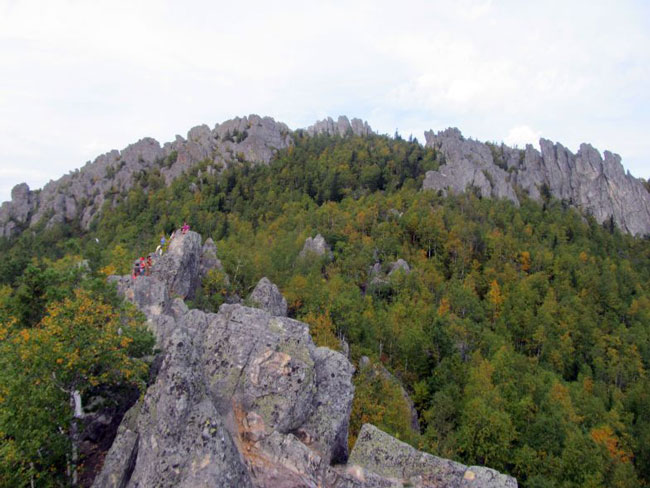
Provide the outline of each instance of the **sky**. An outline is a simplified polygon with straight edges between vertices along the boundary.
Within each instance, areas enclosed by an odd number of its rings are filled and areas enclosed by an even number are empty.
[[[521,0],[389,1],[232,1],[45,0],[39,1],[0,0],[0,201],[9,200],[12,186],[25,180],[33,190],[77,168],[101,154],[125,146],[149,135],[163,143],[199,124],[213,125],[233,117],[255,113],[284,122],[292,129],[307,127],[323,117],[345,115],[365,119],[377,133],[411,135],[424,142],[423,131],[457,127],[469,138],[524,146],[542,137],[556,141],[575,152],[583,141],[621,155],[624,167],[637,177],[650,178],[650,1]]]

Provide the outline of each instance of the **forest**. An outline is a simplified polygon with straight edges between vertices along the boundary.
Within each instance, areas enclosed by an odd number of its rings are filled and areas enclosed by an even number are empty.
[[[71,466],[82,466],[77,439],[80,406],[91,411],[95,398],[134,398],[146,388],[155,345],[141,315],[119,299],[105,278],[110,274],[128,274],[133,259],[154,250],[160,239],[187,221],[192,229],[215,240],[226,274],[212,270],[190,306],[214,311],[232,297],[246,298],[263,275],[278,285],[288,302],[290,316],[309,324],[315,343],[340,350],[345,340],[354,364],[367,355],[373,368],[357,371],[349,441],[351,446],[362,424],[369,422],[421,450],[469,464],[485,465],[515,476],[522,488],[650,487],[650,239],[632,237],[607,224],[603,225],[549,196],[539,203],[519,194],[520,206],[504,200],[482,199],[475,191],[446,196],[420,189],[425,172],[443,164],[443,156],[411,139],[383,136],[310,136],[297,131],[294,145],[280,152],[268,166],[240,162],[208,172],[213,161],[204,161],[167,186],[157,169],[139,174],[133,189],[108,203],[86,232],[74,222],[26,230],[16,238],[0,241],[0,462],[0,486],[66,486],[74,481]],[[321,234],[333,250],[333,258],[303,259],[299,255],[306,238]],[[415,403],[421,432],[414,431],[399,384],[373,372],[384,368],[399,380]],[[397,259],[404,259],[410,269],[387,273]]]

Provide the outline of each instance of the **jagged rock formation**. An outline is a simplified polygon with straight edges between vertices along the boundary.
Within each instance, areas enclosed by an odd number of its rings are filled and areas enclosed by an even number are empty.
[[[155,334],[163,358],[157,377],[142,399],[127,412],[119,428],[117,436],[94,483],[94,487],[192,487],[209,486],[232,487],[401,487],[415,479],[423,481],[418,486],[431,486],[428,466],[420,475],[414,463],[418,455],[427,460],[431,459],[368,425],[361,431],[384,436],[400,450],[392,453],[394,462],[409,466],[409,471],[385,475],[373,456],[366,433],[355,453],[355,464],[344,464],[348,458],[347,437],[353,390],[351,379],[354,369],[342,354],[313,344],[306,324],[259,309],[233,304],[222,305],[217,314],[188,309],[180,295],[190,296],[201,273],[201,257],[205,248],[198,233],[189,232],[175,236],[168,253],[155,261],[150,277],[112,277],[120,293],[144,312]],[[502,476],[503,484],[461,486],[516,486],[512,478]],[[434,486],[460,486],[450,475],[448,483]]]
[[[211,130],[205,125],[192,128],[185,139],[177,135],[176,141],[161,145],[153,138],[145,138],[120,151],[114,150],[100,156],[80,169],[49,183],[41,190],[31,191],[26,184],[17,185],[12,192],[12,202],[4,202],[0,210],[0,237],[10,237],[21,229],[45,220],[48,225],[79,219],[82,228],[87,229],[94,216],[99,212],[106,201],[113,203],[115,197],[124,194],[137,183],[137,177],[144,171],[158,171],[167,184],[200,162],[206,160],[212,161],[215,165],[207,167],[209,172],[228,165],[239,159],[266,165],[278,149],[287,148],[292,142],[290,131],[286,125],[270,118],[251,115],[243,118],[237,118],[218,124]]]
[[[277,151],[293,144],[292,131],[285,125],[270,118],[251,115],[217,124],[211,130],[206,124],[192,128],[185,138],[177,136],[175,141],[162,145],[152,138],[144,138],[120,151],[114,150],[100,156],[83,167],[45,185],[42,190],[32,190],[24,183],[13,188],[11,201],[0,205],[0,237],[10,237],[42,221],[49,226],[63,222],[79,222],[83,229],[88,229],[92,220],[106,204],[115,205],[137,182],[143,173],[152,172],[162,176],[167,185],[200,162],[211,161],[206,170],[209,175],[239,160],[267,165]],[[446,162],[438,171],[428,172],[423,185],[425,189],[460,192],[473,185],[483,197],[507,198],[518,204],[515,188],[522,187],[533,199],[541,199],[543,191],[566,201],[603,222],[611,218],[623,230],[632,234],[642,235],[650,233],[650,195],[641,181],[624,172],[618,155],[605,151],[604,158],[590,145],[583,144],[575,156],[561,145],[542,139],[540,152],[529,146],[523,151],[505,146],[493,146],[464,138],[458,129],[448,129],[439,133],[425,132],[427,146],[436,148],[445,156]],[[314,136],[319,134],[367,136],[374,133],[366,121],[340,116],[336,121],[329,117],[305,129],[304,133]]]
[[[307,133],[312,136],[320,134],[337,135],[342,137],[350,134],[358,136],[366,136],[374,133],[368,123],[354,117],[351,121],[345,116],[339,116],[336,122],[330,117],[326,119],[317,122],[306,129]]]
[[[305,241],[303,248],[299,254],[299,258],[306,258],[310,256],[325,257],[329,259],[333,259],[331,248],[324,238],[321,234],[317,234],[315,238],[308,237]]]
[[[261,309],[265,310],[274,316],[287,316],[287,304],[286,300],[282,295],[277,286],[265,277],[263,277],[256,286],[250,296],[250,301]]]
[[[598,151],[588,144],[582,144],[575,155],[561,145],[544,139],[540,140],[541,153],[528,144],[524,151],[504,146],[495,146],[464,138],[458,129],[452,128],[435,134],[431,131],[425,132],[426,145],[441,152],[447,162],[437,170],[427,172],[423,185],[423,189],[462,192],[469,186],[476,187],[483,197],[507,198],[518,205],[519,201],[514,189],[518,187],[529,193],[530,198],[541,201],[545,193],[567,202],[602,223],[611,218],[623,231],[636,235],[650,234],[650,194],[645,188],[642,181],[624,172],[620,156],[605,150],[604,160]]]

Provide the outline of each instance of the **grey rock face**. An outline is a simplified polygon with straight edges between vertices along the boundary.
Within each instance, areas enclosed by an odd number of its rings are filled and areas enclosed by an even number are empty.
[[[212,238],[208,238],[203,245],[201,253],[200,264],[200,277],[202,278],[206,276],[210,270],[215,269],[222,271],[224,271],[223,265],[217,256],[217,247]]]
[[[146,486],[176,487],[213,486],[251,486],[250,477],[231,436],[213,405],[203,394],[200,375],[196,374],[197,348],[188,329],[181,322],[164,345],[165,357],[156,382],[148,390],[142,402],[134,407],[138,410],[132,429],[125,428],[118,435],[98,480],[129,478],[125,486],[131,487]],[[128,443],[124,441],[137,437],[137,455],[131,476],[120,470],[126,463],[117,461],[125,456],[118,449]],[[128,457],[133,457],[133,449],[127,450]]]
[[[405,482],[420,479],[431,479],[438,466],[454,467],[458,464],[421,454],[369,425],[363,428],[375,437],[382,436],[378,453],[371,453],[369,438],[360,436],[356,447],[356,465],[330,465],[345,462],[348,456],[347,437],[354,388],[352,384],[353,367],[343,354],[313,345],[307,324],[258,309],[235,304],[224,304],[217,314],[188,309],[183,300],[173,295],[190,290],[201,274],[200,257],[206,250],[198,234],[189,232],[172,239],[169,252],[155,262],[151,276],[137,277],[111,277],[121,294],[146,314],[162,353],[162,362],[157,377],[144,396],[124,417],[116,438],[94,483],[94,487],[190,487],[205,486],[244,487],[403,487]],[[502,475],[483,468],[472,468],[472,480],[490,480]],[[379,462],[387,451],[393,456],[384,467]],[[267,279],[260,288],[274,289]],[[397,473],[398,462],[407,466]],[[467,475],[463,467],[458,467],[457,472]],[[417,465],[421,458],[427,461],[421,466]]]
[[[518,205],[518,199],[512,187],[509,183],[509,174],[502,169],[495,165],[490,150],[486,145],[476,141],[464,139],[459,130],[451,128],[435,135],[430,131],[425,133],[427,146],[435,148],[445,155],[447,163],[437,171],[427,171],[423,185],[424,189],[440,190],[444,193],[451,189],[454,193],[462,193],[469,187],[477,188],[482,197],[506,198]]]
[[[30,190],[28,184],[22,183],[14,187],[11,192],[11,202],[4,202],[0,208],[0,237],[10,237],[18,228],[27,225],[31,216],[38,204],[38,193]]]
[[[84,229],[88,229],[92,221],[107,200],[115,203],[135,185],[137,176],[146,171],[159,171],[168,184],[198,163],[207,159],[213,161],[215,166],[225,167],[240,159],[259,164],[267,164],[277,150],[285,148],[292,144],[291,133],[287,126],[268,117],[262,118],[255,114],[217,124],[212,131],[205,125],[193,128],[188,133],[187,139],[178,136],[176,140],[162,146],[153,138],[145,138],[120,151],[114,150],[100,156],[80,169],[49,183],[40,191],[32,191],[24,184],[18,185],[12,193],[12,201],[4,203],[0,209],[0,237],[10,237],[25,226],[34,225],[47,218],[47,225],[78,220]]]
[[[582,144],[575,155],[560,144],[555,144],[545,139],[540,140],[541,153],[528,144],[524,152],[503,145],[491,148],[486,144],[463,138],[458,129],[448,129],[435,134],[431,131],[425,133],[426,145],[436,149],[444,155],[446,163],[437,170],[427,172],[422,189],[432,189],[445,193],[449,190],[459,193],[465,191],[468,186],[476,187],[483,197],[507,198],[518,205],[518,200],[514,190],[515,186],[522,188],[535,200],[542,200],[544,190],[549,194],[570,204],[587,214],[593,215],[600,224],[611,218],[624,231],[634,235],[650,235],[650,194],[643,185],[642,181],[625,173],[619,156],[606,150],[603,158],[598,151],[588,144]]]
[[[456,462],[444,459],[417,451],[410,446],[392,437],[369,424],[365,424],[362,428],[357,441],[350,455],[349,464],[355,464],[386,478],[391,478],[407,482],[412,486],[431,487],[460,487],[473,486],[489,488],[517,488],[517,481],[513,478],[485,468],[478,470],[468,467]]]
[[[321,234],[317,234],[317,236],[313,238],[309,237],[305,240],[305,243],[298,257],[305,258],[310,255],[319,257],[324,256],[329,259],[333,259],[333,255],[330,247],[325,240]]]
[[[314,352],[316,383],[317,388],[314,400],[316,406],[311,416],[298,431],[298,436],[308,445],[319,452],[326,462],[343,463],[347,460],[348,452],[347,437],[354,390],[351,386],[351,379],[355,369],[344,355],[323,347],[318,347]]]
[[[337,135],[343,137],[347,135],[366,136],[374,133],[368,123],[354,117],[350,122],[346,116],[340,116],[336,122],[330,117],[321,121],[319,121],[306,129],[307,133],[312,136],[320,134]]]
[[[177,295],[183,298],[192,298],[200,282],[201,257],[202,255],[201,236],[195,232],[189,230],[185,235],[178,231],[170,242],[166,253],[157,260],[152,270],[151,275],[167,285],[171,296]]]
[[[265,277],[263,277],[258,283],[250,296],[250,300],[260,308],[267,311],[274,316],[287,316],[287,304],[286,300],[282,295],[277,286]]]
[[[517,483],[515,479],[506,475],[504,475],[495,470],[480,466],[470,466],[465,472],[460,487],[463,488],[484,488],[517,488]]]

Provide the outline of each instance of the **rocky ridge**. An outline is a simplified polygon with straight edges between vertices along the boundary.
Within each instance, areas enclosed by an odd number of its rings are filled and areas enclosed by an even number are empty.
[[[93,487],[190,487],[211,486],[234,487],[401,487],[405,486],[492,487],[517,487],[516,480],[486,468],[465,466],[417,451],[369,425],[365,425],[348,461],[347,434],[353,394],[352,376],[354,369],[346,357],[337,352],[313,345],[307,324],[260,309],[234,304],[223,304],[217,314],[188,309],[183,300],[195,292],[202,270],[215,266],[212,254],[206,263],[200,235],[192,232],[177,235],[170,243],[168,253],[156,260],[150,277],[111,276],[121,294],[144,312],[161,350],[161,366],[154,381],[141,400],[127,412]],[[273,296],[269,303],[281,304],[274,285],[262,279],[260,296]]]
[[[101,210],[105,203],[114,204],[116,196],[125,195],[137,182],[137,178],[147,171],[158,171],[167,185],[200,162],[207,160],[211,162],[207,169],[210,174],[237,161],[247,161],[257,164],[268,164],[276,152],[293,144],[292,132],[286,125],[271,118],[250,115],[242,118],[237,117],[217,125],[212,129],[206,125],[197,126],[189,130],[185,138],[177,135],[175,140],[162,145],[153,138],[144,138],[120,151],[114,150],[99,156],[95,160],[55,181],[51,181],[40,190],[30,190],[27,184],[21,183],[13,188],[10,202],[4,202],[0,208],[0,237],[11,237],[23,229],[43,221],[48,225],[78,220],[83,229],[88,229],[92,220]],[[372,130],[366,122],[341,116],[335,123],[330,117],[304,130],[310,135],[325,134],[344,136],[350,134],[365,136],[371,134]]]
[[[505,145],[495,146],[464,138],[458,129],[452,128],[437,133],[431,131],[425,132],[426,145],[441,152],[447,162],[436,171],[427,172],[422,188],[446,192],[450,190],[456,193],[464,192],[468,186],[475,187],[483,197],[507,198],[518,205],[519,201],[515,189],[520,188],[535,200],[541,201],[544,197],[553,196],[594,217],[600,224],[612,218],[622,231],[641,236],[650,234],[650,194],[644,186],[642,181],[625,172],[619,155],[604,151],[604,157],[589,144],[582,144],[575,155],[559,143],[555,144],[545,139],[540,140],[541,153],[530,144],[523,150],[511,148]]]
[[[211,130],[206,124],[189,129],[186,139],[177,135],[175,141],[162,144],[151,138],[144,138],[120,151],[114,150],[98,157],[81,168],[45,185],[43,189],[32,191],[24,182],[13,189],[11,202],[4,202],[0,208],[0,237],[10,237],[22,229],[44,221],[47,225],[78,220],[83,229],[87,229],[91,222],[106,202],[114,203],[116,195],[124,195],[137,183],[137,179],[143,172],[157,170],[168,184],[201,161],[210,160],[209,173],[229,165],[238,160],[244,160],[260,164],[268,164],[275,152],[292,144],[291,132],[287,126],[268,117],[250,116],[241,118],[237,117],[217,125]]]
[[[47,184],[40,190],[32,190],[24,183],[15,186],[11,194],[11,200],[0,205],[0,237],[12,237],[24,229],[42,222],[47,226],[65,222],[77,222],[85,231],[105,205],[115,205],[147,172],[157,174],[168,184],[202,161],[210,161],[206,172],[213,173],[238,161],[248,161],[257,164],[268,164],[276,152],[293,144],[294,133],[284,124],[269,117],[250,116],[235,118],[214,126],[200,125],[189,130],[186,137],[176,136],[175,141],[162,144],[151,138],[144,138],[120,151],[114,150],[100,156],[80,169]],[[425,131],[426,146],[435,148],[445,157],[446,163],[437,171],[427,172],[422,188],[443,191],[463,192],[469,186],[475,187],[483,197],[506,198],[518,204],[516,188],[524,189],[533,199],[540,200],[546,195],[556,197],[595,217],[598,222],[604,222],[611,218],[623,231],[636,235],[650,234],[650,194],[639,179],[625,173],[618,155],[605,151],[604,158],[591,145],[583,144],[575,155],[561,145],[541,138],[541,153],[529,145],[524,151],[503,145],[495,146],[464,138],[458,129],[448,129],[441,132]],[[329,117],[301,131],[311,136],[322,134],[367,136],[373,134],[371,127],[363,120],[341,116],[335,121]]]

